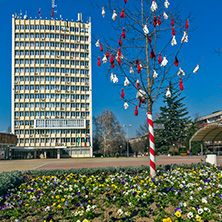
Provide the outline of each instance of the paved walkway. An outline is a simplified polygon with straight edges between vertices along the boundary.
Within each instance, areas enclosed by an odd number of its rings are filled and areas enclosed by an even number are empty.
[[[130,166],[149,165],[149,157],[140,157],[136,158],[130,157],[128,158],[122,157],[118,158],[79,158],[59,159],[61,160],[53,159],[42,159],[20,160],[0,160],[0,172],[7,171],[17,170],[40,169],[38,170],[45,169],[59,169],[82,168],[105,167],[111,166],[115,167],[120,166]],[[194,163],[201,162],[201,160],[205,162],[205,156],[195,156],[191,157],[183,156],[170,156],[172,157],[164,156],[157,156],[156,161],[157,165],[176,164],[180,164],[185,163],[189,164]],[[222,156],[217,156],[218,165],[222,165]]]

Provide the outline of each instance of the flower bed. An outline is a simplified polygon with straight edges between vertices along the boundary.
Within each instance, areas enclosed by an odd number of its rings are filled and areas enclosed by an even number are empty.
[[[72,173],[54,176],[51,175],[29,178],[17,188],[8,190],[6,196],[1,198],[1,203],[0,220],[19,221],[91,221],[139,221],[143,222],[148,221],[161,221],[166,222],[175,221],[222,221],[222,169],[205,166],[202,166],[191,169],[177,168],[173,170],[158,170],[158,175],[153,180],[149,176],[149,172],[145,171],[138,173],[132,173],[120,172],[111,174],[107,173],[99,173],[95,175],[77,174]]]

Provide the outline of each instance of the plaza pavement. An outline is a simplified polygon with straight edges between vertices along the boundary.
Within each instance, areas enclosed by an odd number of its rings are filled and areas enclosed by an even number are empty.
[[[114,166],[112,167],[124,166],[130,166],[149,165],[149,157],[136,157],[138,158],[130,157],[129,158],[123,157],[117,158],[66,158],[68,159],[63,158],[58,160],[56,159],[44,159],[10,160],[0,160],[0,173],[4,171],[20,170],[24,170],[39,169],[37,170],[46,169],[60,169],[83,168],[105,167]],[[184,163],[188,164],[201,162],[201,161],[205,162],[205,156],[194,156],[190,157],[186,156],[156,156],[156,165],[176,164],[180,164]],[[218,165],[222,165],[222,156],[218,156],[217,161]]]

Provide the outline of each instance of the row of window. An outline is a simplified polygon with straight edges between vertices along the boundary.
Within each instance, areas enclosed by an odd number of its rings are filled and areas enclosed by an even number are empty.
[[[70,52],[66,51],[60,51],[44,50],[15,50],[15,56],[36,56],[34,55],[41,56],[54,56],[73,57],[88,58],[89,54],[87,53]]]
[[[18,30],[57,30],[66,31],[75,32],[88,33],[88,28],[84,28],[72,27],[64,26],[48,25],[15,25],[15,29]]]
[[[35,74],[44,73],[57,73],[62,74],[60,73],[69,74],[84,74],[88,75],[89,74],[89,70],[83,69],[76,69],[60,68],[15,68],[15,73],[21,73],[19,74],[26,73],[31,73]]]
[[[61,34],[62,35],[56,34],[42,33],[38,34],[40,33],[16,33],[15,35],[15,39],[20,39],[18,38],[22,39],[26,38],[27,39],[31,38],[32,39],[36,38],[37,39],[43,39],[41,40],[48,39],[53,39],[68,40],[83,41],[88,42],[89,38],[88,36],[67,35]]]
[[[84,66],[88,66],[89,64],[89,62],[87,61],[71,60],[66,60],[60,59],[62,60],[56,59],[15,59],[15,64],[18,65],[20,64],[21,65],[25,64],[30,65],[28,64],[32,65],[36,64],[47,65],[51,64],[60,65],[73,65],[80,66],[78,65]]]
[[[87,100],[89,99],[89,95],[78,95],[62,94],[15,94],[15,99],[77,99],[81,98],[81,100]],[[52,108],[56,106],[51,105],[50,106],[45,106],[48,107],[52,107]],[[47,105],[47,103],[45,104]],[[52,104],[54,104],[53,102]]]
[[[45,97],[47,99],[68,99],[75,100],[73,99],[79,100],[79,99],[83,100],[87,100],[89,99],[89,95],[85,95],[73,94],[69,95],[71,94],[45,94],[44,98]],[[34,94],[18,94],[20,99],[33,99],[35,98]],[[50,107],[56,107],[52,105],[55,103],[50,103]],[[41,97],[43,96],[39,96],[39,98]]]
[[[80,139],[81,141],[81,143],[88,142],[89,142],[89,139],[87,138],[82,138],[78,139],[78,137],[76,138],[60,138],[62,139],[58,138],[35,138],[35,139],[33,138],[29,139],[25,138],[27,139],[19,138],[18,140],[18,144],[28,143],[26,144],[33,143],[44,143],[48,144],[53,143],[61,144],[66,143],[80,143]]]
[[[88,110],[89,106],[89,103],[25,103],[25,108],[35,108],[33,107],[38,108],[71,108],[69,107],[74,108],[87,108]],[[18,108],[24,108],[22,107],[15,107]],[[14,112],[17,113],[19,112]],[[20,104],[22,104],[21,102]],[[18,115],[19,117],[19,114]]]
[[[59,85],[16,85],[15,87],[15,91],[24,90],[37,90],[35,91],[42,90],[49,90],[66,91],[89,91],[89,87],[87,86],[75,86]],[[54,98],[52,98],[52,99],[56,98],[52,95],[56,95],[55,94],[51,94]]]
[[[35,117],[44,116],[49,117],[54,116],[52,117],[56,116],[60,117],[60,115],[63,117],[69,117],[71,113],[71,116],[82,117],[89,117],[89,112],[70,112],[72,113],[68,112],[61,112],[61,113],[58,111],[46,111],[44,114],[44,111],[39,112],[39,111],[34,112],[34,111],[32,112],[15,112],[15,118],[22,117]]]
[[[22,120],[18,120],[20,121],[16,121],[14,122],[15,126],[34,126],[34,120],[24,120],[26,121]],[[61,117],[70,117],[65,115],[66,113],[67,112],[62,112],[60,113],[65,113],[64,116]],[[86,124],[89,125],[89,120],[86,120]],[[40,113],[41,115],[41,112]]]
[[[89,134],[89,129],[60,129],[62,130],[56,129],[38,129],[34,131],[35,130],[28,130],[24,129],[26,130],[15,130],[15,134],[17,135],[21,135],[25,134],[26,135],[33,135],[35,133],[37,135],[42,135],[47,134],[45,135],[56,134],[86,134],[84,133]]]
[[[22,76],[15,76],[15,81],[17,82],[21,81],[20,82],[26,81],[24,82],[32,82],[36,81],[45,82],[53,81],[58,82],[65,82],[69,83],[70,81],[73,82],[89,83],[89,78],[70,77],[66,77],[52,76],[24,76],[26,77]]]
[[[50,42],[26,42],[20,41],[22,42],[15,42],[15,47],[48,47],[65,48],[82,49],[87,49],[87,50],[89,49],[89,45],[87,44],[76,44],[70,43],[72,44],[66,43]]]

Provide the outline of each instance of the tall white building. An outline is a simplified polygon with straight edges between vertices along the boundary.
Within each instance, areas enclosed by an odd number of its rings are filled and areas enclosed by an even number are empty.
[[[17,135],[18,139],[17,148],[32,151],[35,157],[42,155],[48,157],[56,157],[60,158],[60,155],[79,156],[92,156],[92,79],[91,56],[91,21],[83,23],[79,14],[79,22],[64,21],[60,20],[30,19],[25,16],[23,18],[12,15],[12,78],[11,123],[12,132]]]

